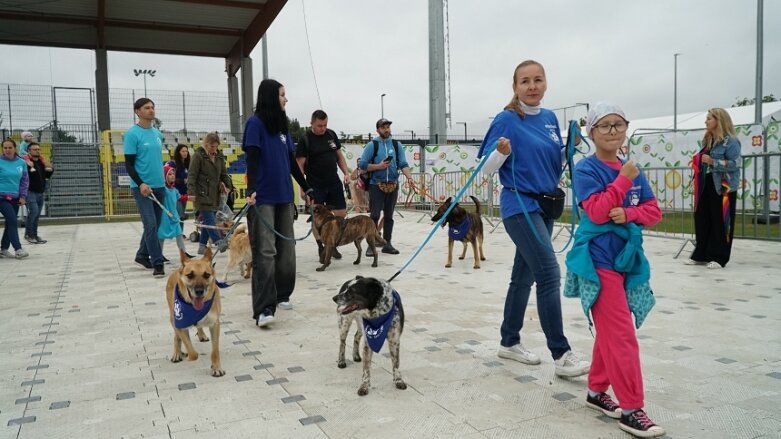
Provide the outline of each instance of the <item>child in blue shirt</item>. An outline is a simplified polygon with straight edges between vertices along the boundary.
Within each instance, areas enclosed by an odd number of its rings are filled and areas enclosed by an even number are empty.
[[[169,217],[164,211],[158,230],[158,235],[161,252],[163,249],[165,239],[176,239],[178,249],[185,253],[189,258],[193,257],[186,252],[185,243],[183,237],[180,219],[177,209],[177,201],[179,196],[179,192],[175,186],[176,174],[175,166],[171,161],[163,166],[163,170],[165,178],[165,197],[163,203],[164,207],[172,214]],[[167,258],[163,257],[165,262],[170,262]]]

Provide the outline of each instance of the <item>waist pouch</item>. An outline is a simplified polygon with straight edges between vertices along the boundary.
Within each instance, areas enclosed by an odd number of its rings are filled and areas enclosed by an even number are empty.
[[[386,193],[390,193],[396,190],[397,188],[397,182],[393,181],[389,181],[385,182],[378,182],[377,186],[382,192]]]
[[[566,198],[565,192],[560,188],[556,188],[553,192],[539,194],[523,192],[523,194],[535,199],[538,203],[545,217],[552,219],[556,219],[560,218],[563,212]]]

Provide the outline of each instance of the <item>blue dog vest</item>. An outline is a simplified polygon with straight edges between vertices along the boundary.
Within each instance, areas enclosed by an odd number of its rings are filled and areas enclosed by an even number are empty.
[[[401,301],[400,297],[396,290],[392,290],[392,296],[394,301],[389,311],[385,314],[374,319],[369,319],[363,318],[363,327],[368,346],[376,353],[379,353],[386,339],[394,317],[397,308],[397,304],[400,305]]]
[[[451,239],[458,241],[463,241],[466,237],[471,226],[472,221],[470,217],[466,216],[464,220],[460,225],[456,227],[449,225],[448,234]]]
[[[177,283],[175,287],[174,308],[174,323],[176,328],[181,329],[187,328],[194,325],[206,316],[210,310],[214,299],[208,301],[204,301],[204,307],[200,310],[196,310],[193,305],[185,301],[182,297]]]

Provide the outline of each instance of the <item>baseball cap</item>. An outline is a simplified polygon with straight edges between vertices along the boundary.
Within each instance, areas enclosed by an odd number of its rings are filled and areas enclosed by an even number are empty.
[[[376,128],[379,128],[384,125],[389,125],[393,122],[385,118],[380,118],[376,123]]]
[[[594,126],[604,117],[611,114],[615,114],[621,117],[624,121],[629,122],[623,110],[618,105],[608,102],[602,101],[592,105],[588,112],[586,122],[586,132],[590,133]]]

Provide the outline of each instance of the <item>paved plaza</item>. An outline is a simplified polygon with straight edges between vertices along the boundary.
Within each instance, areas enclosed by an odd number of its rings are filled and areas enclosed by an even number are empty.
[[[515,248],[501,226],[485,239],[486,260],[479,271],[472,269],[471,253],[446,270],[446,232],[439,231],[415,261],[393,282],[403,299],[407,318],[401,345],[401,372],[409,387],[402,391],[394,388],[387,351],[374,356],[371,392],[363,398],[356,394],[361,378],[360,365],[349,361],[346,369],[336,368],[338,333],[333,296],[344,281],[357,274],[387,279],[401,267],[432,227],[419,213],[405,213],[396,223],[394,243],[401,255],[380,254],[378,269],[366,262],[354,267],[355,248],[341,247],[344,258],[319,273],[313,238],[297,243],[297,283],[292,310],[277,310],[277,319],[269,328],[259,329],[251,317],[250,282],[231,273],[235,285],[222,290],[223,306],[221,348],[225,377],[213,378],[209,373],[210,343],[195,343],[202,356],[194,362],[171,363],[172,335],[164,293],[165,282],[131,263],[142,231],[139,221],[73,225],[43,225],[39,234],[50,242],[44,245],[25,245],[31,256],[26,260],[0,259],[0,438],[600,438],[628,438],[611,419],[585,407],[586,378],[558,379],[539,324],[533,297],[522,334],[525,345],[544,359],[540,366],[529,366],[496,357],[503,304]],[[723,271],[685,265],[673,258],[682,241],[648,236],[645,249],[652,266],[657,305],[639,332],[648,414],[674,438],[781,438],[781,243],[744,240],[735,241],[732,261]],[[590,357],[593,340],[578,300],[563,299],[566,334],[574,348]],[[168,240],[164,253],[175,261],[176,244]],[[307,231],[303,216],[295,224],[300,237]],[[215,259],[222,279],[227,255]],[[567,233],[560,234],[555,246],[562,247]],[[191,254],[198,244],[188,243]],[[167,273],[179,264],[166,265]]]

